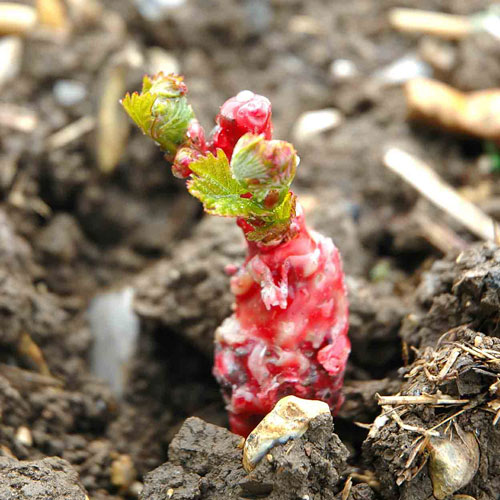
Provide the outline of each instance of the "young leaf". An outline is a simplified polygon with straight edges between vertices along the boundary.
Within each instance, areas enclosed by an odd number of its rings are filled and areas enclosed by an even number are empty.
[[[152,108],[157,96],[154,94],[147,93],[141,94],[135,92],[132,94],[127,93],[121,102],[122,105],[133,121],[137,124],[144,134],[151,135],[150,132],[154,121],[154,117],[152,114]]]
[[[270,211],[265,209],[251,198],[246,197],[247,189],[239,182],[233,178],[228,160],[223,150],[217,150],[217,157],[210,153],[193,162],[189,166],[193,173],[192,178],[188,181],[187,186],[190,193],[202,202],[206,211],[211,214],[225,216],[245,217],[270,215]]]
[[[262,135],[246,134],[239,139],[234,150],[231,162],[231,169],[235,178],[241,182],[255,197],[259,201],[263,201],[273,190],[275,194],[272,197],[277,205],[282,202],[295,175],[298,159],[294,148],[290,143],[278,140],[265,140]]]
[[[160,73],[152,78],[145,76],[141,93],[127,94],[122,101],[122,105],[130,116],[146,135],[152,137],[173,159],[178,147],[186,140],[186,134],[189,123],[194,117],[194,113],[185,96],[187,89],[181,78],[175,75],[164,75]]]
[[[246,238],[250,241],[259,241],[265,244],[271,244],[282,238],[289,230],[291,221],[295,214],[296,197],[292,192],[288,192],[281,204],[275,208],[270,216],[264,217],[259,219],[257,224],[252,224],[252,220],[248,222],[255,227],[253,231],[246,233]]]

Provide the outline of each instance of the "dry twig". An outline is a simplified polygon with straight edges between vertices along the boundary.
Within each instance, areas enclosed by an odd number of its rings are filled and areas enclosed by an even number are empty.
[[[400,176],[434,204],[443,210],[481,239],[494,241],[495,236],[494,231],[495,221],[474,205],[465,199],[451,186],[441,179],[435,171],[421,160],[397,148],[390,148],[383,157],[385,166]]]

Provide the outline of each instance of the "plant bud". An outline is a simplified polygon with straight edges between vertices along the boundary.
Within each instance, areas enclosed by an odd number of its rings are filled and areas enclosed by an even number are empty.
[[[192,162],[199,158],[200,153],[194,149],[186,146],[187,147],[182,147],[178,150],[172,165],[172,172],[175,177],[184,179],[188,177],[192,172],[189,166]]]
[[[292,145],[286,141],[274,140],[268,141],[261,135],[245,134],[236,145],[231,162],[231,167],[234,177],[245,185],[258,201],[265,201],[266,208],[273,208],[282,202],[295,175],[298,162],[298,158]]]

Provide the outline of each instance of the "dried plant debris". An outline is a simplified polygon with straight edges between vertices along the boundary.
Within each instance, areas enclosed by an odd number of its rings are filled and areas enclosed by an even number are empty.
[[[423,347],[417,351],[417,359],[407,368],[405,376],[407,380],[400,393],[391,397],[378,397],[383,412],[375,419],[364,445],[364,455],[374,468],[386,495],[399,493],[402,499],[434,497],[441,500],[457,492],[470,495],[476,499],[493,499],[500,489],[500,464],[498,460],[498,447],[500,443],[500,430],[497,425],[500,415],[500,339],[489,337],[464,326],[446,332],[435,347]]]
[[[500,248],[490,243],[474,245],[457,256],[450,256],[434,263],[430,270],[424,274],[416,293],[416,300],[419,307],[418,312],[408,315],[404,322],[400,332],[403,341],[413,346],[434,346],[443,333],[461,325],[465,325],[489,335],[496,336],[500,335]]]

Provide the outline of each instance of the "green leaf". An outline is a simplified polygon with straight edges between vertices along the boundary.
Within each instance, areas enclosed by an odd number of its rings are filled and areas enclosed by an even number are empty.
[[[154,121],[154,117],[152,113],[152,109],[157,96],[149,93],[141,94],[135,92],[132,94],[127,93],[125,97],[122,99],[121,104],[132,119],[145,134],[149,135]]]
[[[283,235],[289,231],[291,221],[295,214],[296,197],[292,192],[288,192],[282,203],[275,208],[270,216],[261,218],[256,222],[259,224],[252,224],[252,220],[248,222],[254,226],[254,230],[246,234],[246,238],[250,241],[259,241],[270,244],[282,238]]]
[[[249,217],[254,216],[265,216],[270,215],[270,211],[265,209],[258,203],[251,198],[241,197],[249,192],[246,188],[232,176],[228,159],[222,150],[217,150],[217,157],[210,153],[191,163],[189,167],[193,172],[192,177],[187,184],[189,192],[203,203],[205,210],[211,214],[223,216]]]
[[[232,172],[235,178],[241,182],[245,182],[250,178],[259,179],[265,177],[268,169],[262,158],[258,153],[261,145],[264,140],[262,135],[245,134],[237,143],[232,156],[231,165]]]
[[[153,123],[150,136],[161,145],[162,149],[174,155],[178,148],[186,139],[186,134],[189,123],[194,116],[191,106],[187,103],[187,99],[184,97],[172,99],[165,99],[159,96],[155,102],[152,109],[152,113],[156,118]]]
[[[165,76],[161,73],[151,78],[145,75],[141,93],[127,94],[121,103],[129,115],[145,134],[153,138],[169,155],[174,156],[178,148],[186,139],[186,134],[189,123],[194,117],[194,113],[185,96],[186,90],[181,77],[174,75]]]
[[[292,145],[286,141],[274,140],[265,140],[262,135],[246,134],[240,138],[235,147],[231,162],[231,169],[235,178],[241,182],[254,196],[259,201],[263,201],[272,190],[279,194],[275,201],[280,204],[288,192],[289,187],[295,175],[298,162],[298,158]]]

